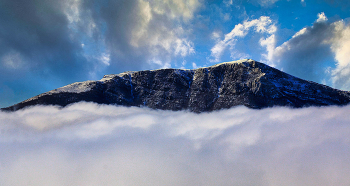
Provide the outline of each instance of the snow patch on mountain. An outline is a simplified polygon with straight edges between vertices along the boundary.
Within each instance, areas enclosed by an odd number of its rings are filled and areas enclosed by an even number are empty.
[[[241,60],[226,62],[221,63],[211,66],[212,67],[217,67],[219,66],[229,64],[227,65],[234,64],[244,64],[245,62],[250,63],[250,62],[254,62],[254,60],[250,59],[241,59]],[[207,68],[209,67],[205,67],[203,68]]]
[[[56,105],[65,106],[76,102],[83,101],[130,106],[145,106],[150,108],[166,110],[189,110],[195,112],[203,112],[223,109],[240,105],[244,105],[251,108],[261,108],[277,106],[304,107],[304,106],[347,105],[350,101],[350,96],[348,92],[338,90],[312,82],[300,79],[259,62],[249,59],[221,63],[213,66],[191,70],[185,69],[164,69],[140,71],[128,71],[123,73],[106,75],[99,81],[87,81],[74,83],[39,95],[24,101],[18,104],[4,109],[5,110],[17,110],[29,106],[38,104],[45,105]]]
[[[75,93],[79,93],[86,92],[91,90],[91,84],[92,84],[96,81],[87,81],[83,82],[77,82],[60,88],[52,90],[47,93],[60,93],[64,92]]]

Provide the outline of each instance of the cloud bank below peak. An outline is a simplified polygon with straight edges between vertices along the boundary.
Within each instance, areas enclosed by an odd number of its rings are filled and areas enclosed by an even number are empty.
[[[300,109],[276,108],[257,110],[240,107],[215,112],[198,114],[182,111],[176,112],[151,110],[146,108],[120,107],[87,103],[78,103],[62,109],[50,106],[43,107],[39,106],[11,113],[0,112],[0,129],[2,134],[0,138],[0,146],[3,151],[0,161],[0,185],[65,185],[69,184],[82,185],[250,185],[348,185],[350,169],[349,153],[350,131],[348,114],[350,107],[312,107]]]

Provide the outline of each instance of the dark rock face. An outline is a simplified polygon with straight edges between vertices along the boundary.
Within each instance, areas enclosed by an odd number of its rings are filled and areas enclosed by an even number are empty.
[[[169,69],[164,69],[148,71],[128,72],[115,75],[107,75],[99,81],[90,81],[71,84],[39,95],[12,106],[2,109],[5,110],[16,110],[33,105],[54,105],[65,106],[69,104],[81,101],[87,101],[106,104],[111,104],[129,106],[145,106],[150,108],[168,110],[187,110],[195,112],[201,112],[217,110],[228,108],[239,105],[244,105],[250,108],[262,108],[276,106],[302,107],[307,106],[344,105],[350,103],[350,93],[345,91],[336,90],[327,86],[300,79],[253,60],[242,60],[240,61],[224,63],[205,68],[201,68],[193,70]]]

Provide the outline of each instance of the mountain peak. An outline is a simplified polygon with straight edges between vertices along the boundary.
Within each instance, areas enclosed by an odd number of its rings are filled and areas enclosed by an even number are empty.
[[[240,60],[232,61],[219,63],[209,67],[214,67],[215,67],[223,65],[239,64],[251,64],[257,62],[257,61],[250,59],[242,59]],[[204,67],[207,68],[208,68],[208,67]]]
[[[2,110],[17,110],[28,106],[37,105],[55,105],[64,106],[81,101],[89,101],[104,104],[110,104],[128,106],[144,106],[155,109],[174,110],[187,110],[195,112],[201,112],[210,111],[228,108],[239,105],[244,105],[251,108],[262,108],[276,106],[302,107],[307,106],[342,105],[350,103],[350,97],[348,92],[337,90],[327,86],[300,79],[285,73],[262,63],[249,59],[220,63],[209,67],[205,67],[191,70],[185,69],[165,69],[138,71],[129,71],[118,74],[105,75],[100,81],[87,81],[74,83],[39,95]]]

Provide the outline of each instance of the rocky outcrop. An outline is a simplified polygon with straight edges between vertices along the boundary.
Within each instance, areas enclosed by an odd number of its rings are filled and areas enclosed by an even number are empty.
[[[230,108],[238,105],[242,105],[252,108],[261,108],[277,106],[302,107],[309,106],[342,105],[348,104],[350,100],[349,92],[338,90],[327,86],[304,80],[295,77],[256,61],[252,60],[241,60],[232,62],[223,63],[208,67],[191,70],[175,69],[145,70],[147,71],[127,72],[114,75],[107,75],[98,81],[90,81],[74,83],[39,95],[12,106],[2,109],[5,110],[17,110],[28,106],[37,105],[54,105],[65,106],[72,103],[82,101],[129,106],[143,106],[156,109],[169,110],[187,110],[195,112],[203,112]]]

